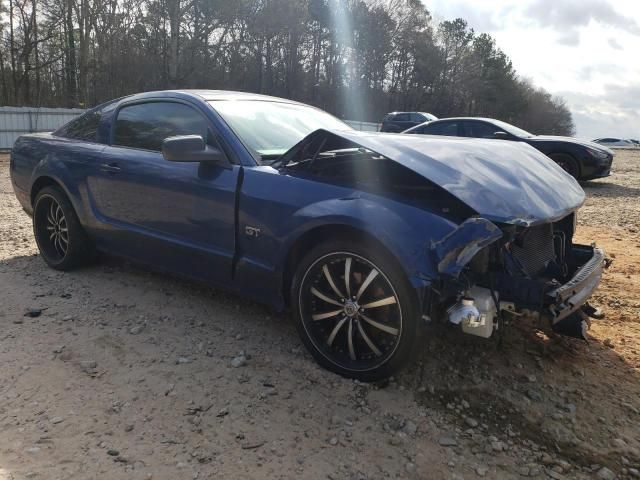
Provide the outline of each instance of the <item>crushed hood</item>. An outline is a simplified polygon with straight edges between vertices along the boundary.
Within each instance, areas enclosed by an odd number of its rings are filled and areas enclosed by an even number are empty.
[[[558,220],[581,206],[585,199],[584,192],[575,179],[568,174],[554,162],[531,146],[520,142],[449,137],[442,137],[337,130],[330,133],[384,156],[408,168],[446,190],[485,218],[495,222],[528,226]]]

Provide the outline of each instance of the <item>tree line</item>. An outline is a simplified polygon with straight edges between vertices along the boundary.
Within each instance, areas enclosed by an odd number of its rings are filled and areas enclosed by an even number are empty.
[[[318,106],[344,119],[379,121],[385,113],[398,110],[426,111],[439,116],[485,116],[505,120],[535,133],[574,134],[574,124],[565,102],[519,77],[511,62],[489,34],[477,33],[462,19],[437,23],[420,0],[0,0],[0,100],[4,105],[86,107],[135,92],[172,88],[208,88],[242,90],[290,98]]]

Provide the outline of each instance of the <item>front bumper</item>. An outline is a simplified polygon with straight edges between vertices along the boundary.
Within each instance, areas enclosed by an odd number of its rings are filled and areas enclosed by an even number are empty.
[[[591,164],[591,161],[583,162],[581,180],[588,180],[607,177],[611,175],[611,172],[613,160],[613,156],[608,157],[608,158],[601,160],[594,164]]]
[[[550,291],[546,295],[550,304],[548,308],[552,318],[552,323],[554,324],[565,318],[578,310],[588,299],[598,286],[601,280],[603,272],[607,265],[606,254],[601,248],[578,245],[574,245],[573,253],[577,258],[587,260],[576,271],[571,279],[567,282]]]

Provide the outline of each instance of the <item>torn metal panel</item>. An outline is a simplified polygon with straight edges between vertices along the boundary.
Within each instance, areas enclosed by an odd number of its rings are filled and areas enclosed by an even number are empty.
[[[414,135],[386,134],[354,131],[330,131],[318,130],[310,135],[284,156],[289,159],[298,146],[307,145],[310,138],[318,141],[324,136],[330,144],[345,145],[345,140],[353,146],[365,148],[384,156],[410,169],[439,186],[462,201],[481,216],[494,222],[528,226],[559,220],[581,206],[585,199],[584,192],[577,182],[553,161],[535,149],[521,142]]]
[[[470,218],[441,240],[435,243],[430,247],[437,257],[437,268],[440,273],[449,275],[453,277],[457,277],[461,271],[479,251],[502,237],[503,233],[497,226],[488,220],[483,218]]]

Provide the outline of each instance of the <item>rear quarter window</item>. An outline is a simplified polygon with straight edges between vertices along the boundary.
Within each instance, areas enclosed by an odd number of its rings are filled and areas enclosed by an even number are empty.
[[[68,123],[53,133],[57,136],[77,140],[91,142],[97,142],[97,133],[101,118],[101,112],[97,111],[92,111],[84,114]]]

